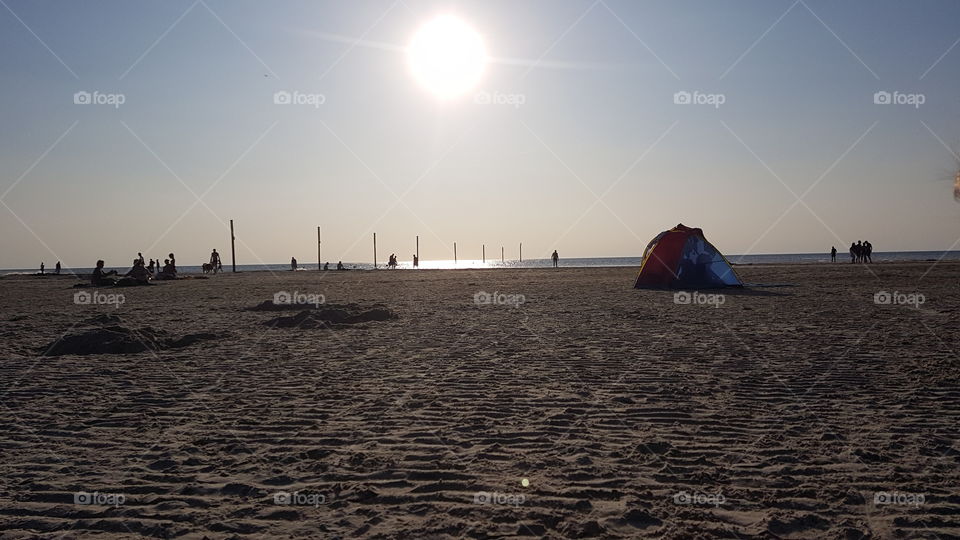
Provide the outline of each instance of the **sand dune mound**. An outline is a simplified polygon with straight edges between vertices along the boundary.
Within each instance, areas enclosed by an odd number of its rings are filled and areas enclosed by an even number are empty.
[[[384,321],[396,318],[395,314],[386,308],[380,307],[364,310],[350,310],[330,307],[314,310],[304,310],[293,316],[277,317],[267,321],[263,324],[271,327],[308,329],[323,328],[339,328],[361,323],[377,321]]]
[[[199,342],[218,338],[217,334],[207,333],[188,334],[176,339],[161,331],[149,328],[136,330],[116,324],[89,329],[79,333],[68,335],[49,344],[41,350],[41,355],[46,356],[113,354],[129,354],[187,347]]]

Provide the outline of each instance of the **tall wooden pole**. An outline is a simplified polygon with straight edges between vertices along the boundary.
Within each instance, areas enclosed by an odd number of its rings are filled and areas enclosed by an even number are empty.
[[[519,246],[519,261],[522,262],[522,241]]]
[[[457,262],[457,246],[455,241],[454,243],[454,249],[455,265]]]
[[[418,262],[419,264],[419,237],[417,234],[416,239],[416,251],[415,251]]]
[[[321,227],[319,226],[317,227],[318,251],[318,271],[322,271],[322,267],[321,244]]]
[[[501,261],[503,264],[504,260],[504,248],[505,247],[501,246]]]
[[[232,272],[236,274],[235,250],[235,242],[234,227],[234,223],[232,219],[230,220],[231,240],[231,246],[232,268]]]
[[[373,236],[373,241],[374,261],[374,267],[376,270],[377,266],[377,260],[376,239],[376,234],[374,231]]]
[[[483,244],[482,247],[482,261],[485,265],[485,244]]]

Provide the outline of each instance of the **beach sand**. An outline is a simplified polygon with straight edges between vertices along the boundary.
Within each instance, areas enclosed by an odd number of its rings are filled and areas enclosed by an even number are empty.
[[[129,289],[73,289],[71,278],[22,276],[0,279],[0,538],[71,537],[285,538],[624,537],[944,538],[960,536],[960,333],[960,264],[928,263],[737,267],[744,282],[773,285],[677,303],[672,291],[633,290],[634,268],[453,271],[304,272],[227,274]],[[359,316],[379,304],[396,317],[359,323],[342,317],[331,327],[269,327],[264,322],[299,312],[250,311],[283,290]],[[40,356],[44,352],[95,351],[109,334],[117,350],[152,349],[140,353]],[[74,304],[78,291],[107,302],[107,294],[124,294],[120,306]],[[905,304],[877,304],[875,293],[897,291]],[[477,292],[499,293],[491,304],[476,305]]]

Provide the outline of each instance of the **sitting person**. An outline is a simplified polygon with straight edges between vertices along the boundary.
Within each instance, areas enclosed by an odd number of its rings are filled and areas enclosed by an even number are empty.
[[[104,270],[104,260],[98,260],[95,268],[92,274],[91,280],[91,284],[96,287],[106,287],[115,285],[116,281],[108,276],[117,275],[117,271],[113,270],[106,272]]]
[[[169,280],[176,279],[177,275],[176,269],[169,259],[165,259],[163,268],[157,274],[155,277],[160,280]]]
[[[142,259],[134,259],[132,267],[116,285],[120,286],[147,285],[152,278],[152,273],[147,270],[143,263]]]
[[[342,263],[342,261],[338,261],[337,266],[337,270],[343,270],[345,269]]]

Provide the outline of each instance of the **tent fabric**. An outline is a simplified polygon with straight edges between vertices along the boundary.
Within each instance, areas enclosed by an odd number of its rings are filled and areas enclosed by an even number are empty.
[[[679,223],[677,226],[656,236],[646,247],[634,288],[718,288],[744,285],[730,264],[720,252],[706,240],[701,229],[687,227]]]

